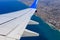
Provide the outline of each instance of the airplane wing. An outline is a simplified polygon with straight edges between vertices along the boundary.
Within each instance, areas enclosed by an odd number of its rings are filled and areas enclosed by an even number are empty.
[[[31,36],[39,36],[39,34],[35,32],[32,32],[33,31],[27,30],[25,29],[30,20],[30,19],[36,10],[36,5],[37,5],[37,2],[38,0],[35,0],[33,4],[31,7],[28,7],[28,6],[19,1],[19,0],[9,0],[10,1],[6,0],[4,1],[4,0],[0,0],[0,40],[16,40],[16,39],[20,39],[22,37],[22,34],[23,34],[23,37],[25,37],[25,36],[29,36],[30,34]],[[26,33],[31,33],[27,35]],[[24,32],[25,32],[25,35],[24,35]],[[31,35],[32,34],[32,35]]]

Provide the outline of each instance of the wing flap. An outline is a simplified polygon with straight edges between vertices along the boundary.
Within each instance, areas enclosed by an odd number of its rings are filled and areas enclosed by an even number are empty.
[[[23,37],[30,37],[35,36],[39,36],[39,34],[35,32],[31,31],[27,29],[26,28],[22,36]]]

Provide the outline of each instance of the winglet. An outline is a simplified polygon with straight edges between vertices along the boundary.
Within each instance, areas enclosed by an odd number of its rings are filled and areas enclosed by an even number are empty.
[[[33,4],[32,3],[31,8],[36,8],[38,1],[39,0],[35,0]]]

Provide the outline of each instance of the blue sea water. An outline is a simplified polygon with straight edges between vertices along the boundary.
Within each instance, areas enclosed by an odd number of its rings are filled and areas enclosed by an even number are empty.
[[[17,11],[28,8],[30,7],[21,2],[17,0],[0,0],[0,14],[4,14]]]
[[[29,25],[28,24],[27,29],[31,30],[40,34],[40,36],[34,37],[27,37],[23,38],[25,37],[21,38],[21,40],[60,40],[60,32],[57,30],[52,29],[49,25],[44,22],[46,21],[44,21],[40,18],[34,15],[31,19],[32,20],[36,21],[40,23],[39,25]]]

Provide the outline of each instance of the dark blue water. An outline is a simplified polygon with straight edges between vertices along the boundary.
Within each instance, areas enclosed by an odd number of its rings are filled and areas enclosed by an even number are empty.
[[[28,29],[36,32],[40,34],[40,36],[36,37],[29,37],[21,38],[21,40],[60,40],[60,32],[56,30],[53,30],[52,27],[51,29],[49,25],[45,23],[42,19],[34,15],[32,18],[32,20],[34,20],[40,23],[39,25],[28,25],[27,28]]]
[[[17,0],[0,0],[0,14],[4,14],[17,11],[28,8],[28,6],[21,2]]]

